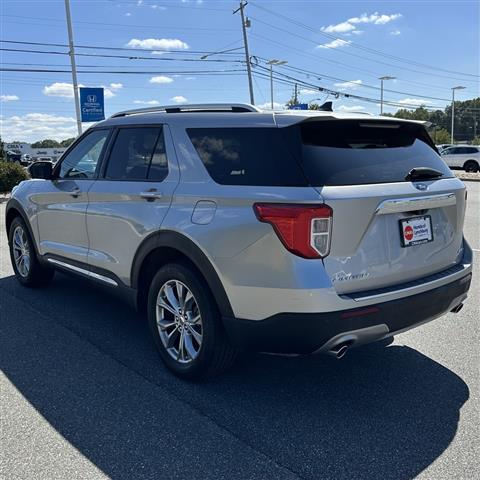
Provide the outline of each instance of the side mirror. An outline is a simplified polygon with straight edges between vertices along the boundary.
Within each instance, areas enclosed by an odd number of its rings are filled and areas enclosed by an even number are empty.
[[[28,169],[30,174],[31,178],[36,179],[43,179],[48,180],[52,178],[53,166],[51,162],[47,161],[39,161],[32,164]]]

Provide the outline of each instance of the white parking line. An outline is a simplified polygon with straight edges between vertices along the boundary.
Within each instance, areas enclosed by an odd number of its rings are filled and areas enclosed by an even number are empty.
[[[480,252],[480,249],[476,249],[472,248],[473,251],[476,252]]]

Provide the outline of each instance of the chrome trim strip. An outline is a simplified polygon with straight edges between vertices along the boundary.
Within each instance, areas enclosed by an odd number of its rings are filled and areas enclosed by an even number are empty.
[[[464,269],[456,272],[451,275],[440,278],[435,279],[424,283],[394,290],[388,292],[356,297],[351,294],[344,294],[345,298],[353,299],[356,302],[362,302],[374,299],[382,298],[386,299],[392,296],[405,293],[411,291],[423,289],[425,287],[429,287],[438,283],[441,283],[441,286],[457,280],[464,276],[466,277],[470,271],[469,267],[472,265],[464,265]]]
[[[48,258],[47,261],[51,263],[55,264],[86,276],[91,277],[108,284],[117,287],[118,283],[112,279],[94,272],[91,272],[80,267],[75,266],[52,258]]]
[[[456,204],[456,197],[454,193],[448,193],[446,194],[419,197],[415,197],[396,199],[390,199],[382,201],[378,206],[375,213],[378,214],[384,214],[399,213],[408,211],[423,210],[454,205]]]

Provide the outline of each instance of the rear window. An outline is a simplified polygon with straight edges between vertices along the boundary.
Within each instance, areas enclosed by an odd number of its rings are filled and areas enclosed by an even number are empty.
[[[413,167],[428,167],[441,171],[444,177],[453,177],[452,173],[437,153],[425,129],[419,125],[405,123],[365,121],[339,120],[335,121],[304,122],[299,126],[302,145],[301,163],[309,181],[316,186],[354,185],[405,181],[405,177]]]
[[[403,123],[360,120],[308,121],[286,128],[195,128],[186,130],[197,152],[212,178],[218,183],[228,185],[299,186],[331,186],[403,182],[411,169],[418,167],[428,167],[441,171],[444,178],[453,176],[452,172],[438,154],[425,129],[420,125]]]
[[[225,185],[278,186],[304,186],[308,185],[300,166],[287,147],[286,138],[281,129],[275,128],[189,128],[187,132],[198,154],[210,175],[215,182]]]

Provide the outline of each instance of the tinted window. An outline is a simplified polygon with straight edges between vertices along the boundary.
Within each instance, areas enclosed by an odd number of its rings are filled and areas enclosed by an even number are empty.
[[[60,167],[59,178],[66,178],[85,179],[94,178],[100,156],[107,138],[109,134],[109,130],[95,130],[88,134],[77,143],[69,153],[63,159]]]
[[[287,147],[286,139],[280,129],[276,128],[194,128],[186,130],[199,156],[213,180],[220,184],[231,185],[295,186],[303,186],[307,184],[304,176],[298,164]]]
[[[313,185],[347,185],[394,182],[402,182],[413,167],[429,167],[441,171],[444,177],[452,177],[452,173],[436,152],[424,128],[416,124],[370,121],[337,120],[327,121],[305,122],[299,125],[302,144],[301,163],[308,178]]]
[[[121,128],[118,132],[110,156],[106,172],[106,178],[122,180],[145,180],[150,179],[160,181],[166,177],[168,170],[162,127],[134,127],[132,128]]]
[[[478,150],[476,148],[472,147],[464,147],[465,153],[467,154],[471,154],[478,153]]]

